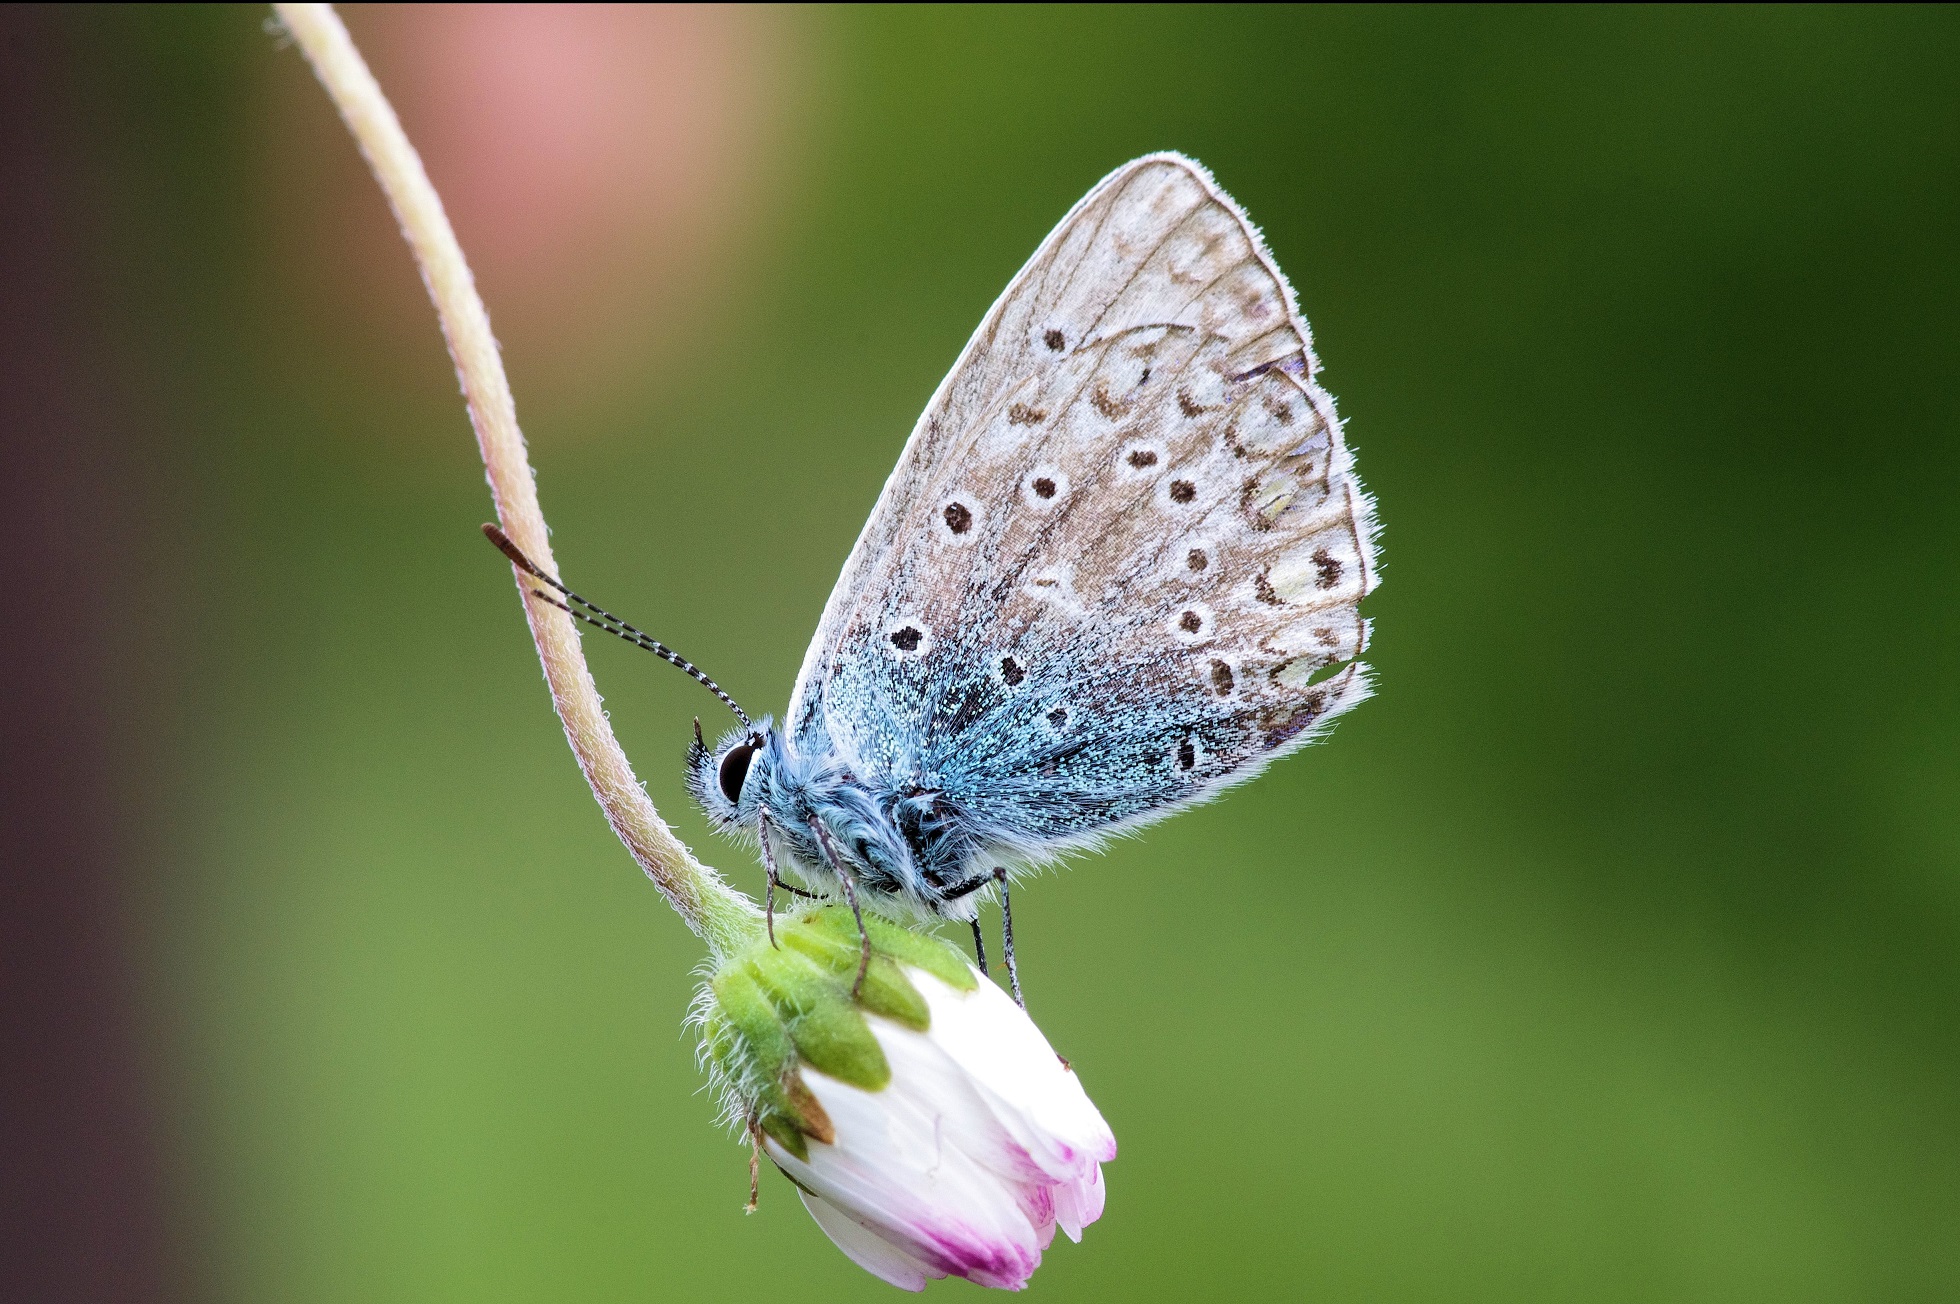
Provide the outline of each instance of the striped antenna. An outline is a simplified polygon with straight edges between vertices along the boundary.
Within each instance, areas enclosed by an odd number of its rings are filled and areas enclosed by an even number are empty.
[[[653,653],[682,670],[709,690],[733,712],[744,727],[753,731],[753,724],[749,716],[719,685],[692,663],[667,646],[625,621],[579,595],[555,578],[546,574],[495,524],[485,523],[481,528],[485,536],[520,570],[554,589],[568,601],[561,601],[540,590],[530,590],[531,594],[557,607],[573,617]]]

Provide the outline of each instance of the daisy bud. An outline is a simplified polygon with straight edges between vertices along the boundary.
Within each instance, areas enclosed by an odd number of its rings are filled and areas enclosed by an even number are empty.
[[[776,923],[778,946],[761,943],[723,964],[702,992],[703,1061],[722,1092],[730,1120],[740,1122],[794,1185],[818,1225],[853,1261],[893,1285],[919,1291],[930,1278],[961,1276],[982,1285],[1010,1289],[1024,1287],[1058,1226],[1073,1240],[1103,1212],[1101,1164],[1115,1158],[1116,1140],[1076,1078],[1025,1013],[945,942],[866,917],[874,954],[856,999],[851,995],[861,956],[857,924],[848,910],[834,907]]]

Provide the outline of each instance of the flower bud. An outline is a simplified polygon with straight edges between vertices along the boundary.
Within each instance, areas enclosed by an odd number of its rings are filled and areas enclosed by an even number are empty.
[[[796,1187],[819,1226],[855,1262],[891,1284],[918,1291],[929,1278],[957,1275],[987,1286],[1016,1289],[1026,1284],[1058,1226],[1073,1240],[1104,1208],[1100,1164],[1115,1158],[1115,1139],[1077,1080],[1024,1012],[944,941],[866,917],[874,953],[857,997],[851,995],[861,955],[856,921],[847,909],[832,907],[777,921],[777,946],[761,943],[724,963],[705,987],[698,1007],[704,1064],[722,1092],[728,1118],[743,1125]]]

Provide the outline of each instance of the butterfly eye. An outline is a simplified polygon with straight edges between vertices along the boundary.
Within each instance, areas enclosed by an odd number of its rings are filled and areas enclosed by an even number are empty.
[[[718,769],[718,784],[722,793],[731,804],[738,802],[758,744],[754,741],[744,741],[729,750],[720,761]]]

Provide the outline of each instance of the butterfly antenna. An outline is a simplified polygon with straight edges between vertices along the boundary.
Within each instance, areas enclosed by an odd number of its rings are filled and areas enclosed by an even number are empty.
[[[485,536],[520,570],[554,589],[569,601],[561,601],[540,590],[531,590],[532,595],[552,604],[573,617],[653,653],[680,669],[705,687],[730,709],[746,729],[754,730],[751,718],[717,683],[687,659],[641,630],[586,599],[543,571],[495,524],[486,523],[481,527]]]

